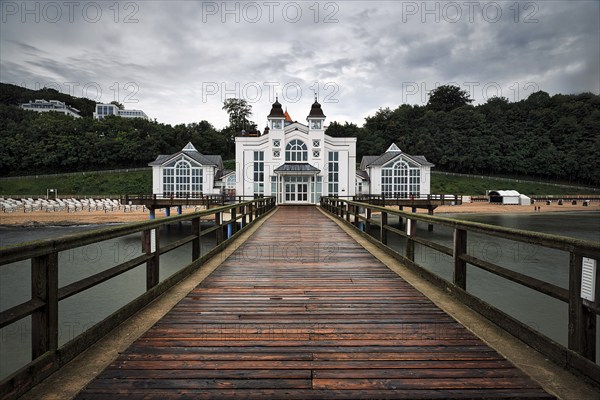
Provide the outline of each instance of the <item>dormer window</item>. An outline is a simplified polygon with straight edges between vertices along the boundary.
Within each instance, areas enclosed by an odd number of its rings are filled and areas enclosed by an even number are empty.
[[[322,125],[320,120],[311,120],[310,123],[310,129],[318,130],[322,128],[321,127]]]

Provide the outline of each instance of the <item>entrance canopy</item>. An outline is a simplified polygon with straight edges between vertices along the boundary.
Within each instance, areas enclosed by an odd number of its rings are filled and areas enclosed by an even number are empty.
[[[286,163],[273,170],[276,173],[282,175],[314,175],[320,172],[319,169],[307,163]]]

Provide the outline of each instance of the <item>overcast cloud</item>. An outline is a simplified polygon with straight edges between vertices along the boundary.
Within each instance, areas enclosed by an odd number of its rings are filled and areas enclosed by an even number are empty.
[[[1,1],[0,31],[0,81],[33,89],[48,86],[73,95],[106,102],[118,100],[128,108],[139,108],[160,122],[174,124],[207,120],[220,129],[227,124],[227,115],[221,109],[225,97],[245,98],[253,107],[253,119],[262,128],[276,94],[295,120],[304,122],[316,89],[328,120],[362,123],[380,107],[427,103],[427,92],[440,84],[454,83],[469,91],[478,104],[497,94],[517,102],[537,90],[558,93],[600,92],[600,1],[439,1],[319,1],[198,2],[194,1]]]

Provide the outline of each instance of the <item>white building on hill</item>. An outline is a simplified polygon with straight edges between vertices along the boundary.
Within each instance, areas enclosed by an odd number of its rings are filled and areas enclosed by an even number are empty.
[[[343,138],[331,137],[325,134],[325,116],[320,104],[315,100],[306,119],[307,125],[291,120],[288,113],[283,111],[281,104],[276,100],[268,116],[268,125],[263,135],[244,135],[236,137],[236,195],[240,196],[275,195],[278,204],[318,204],[322,195],[353,196],[355,192],[356,158],[356,138]]]
[[[48,101],[41,99],[33,101],[31,101],[28,103],[21,104],[20,107],[21,109],[39,112],[48,112],[52,111],[57,112],[77,118],[81,118],[79,110],[66,104],[63,102],[56,100],[52,100]]]
[[[150,119],[142,110],[133,110],[135,109],[127,110],[121,110],[114,104],[96,104],[96,110],[93,115],[95,119],[101,119],[107,116],[113,115],[118,116],[125,118],[137,118]]]

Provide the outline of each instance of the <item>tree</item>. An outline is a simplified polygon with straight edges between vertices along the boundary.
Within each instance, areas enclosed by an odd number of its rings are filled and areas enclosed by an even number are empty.
[[[229,115],[230,128],[235,132],[239,132],[243,130],[251,129],[256,125],[248,120],[252,113],[252,106],[248,104],[246,100],[242,99],[232,98],[224,101],[222,109],[226,111]]]
[[[427,107],[435,111],[443,111],[447,112],[469,104],[474,100],[469,98],[469,93],[456,86],[450,85],[443,85],[431,91]]]

